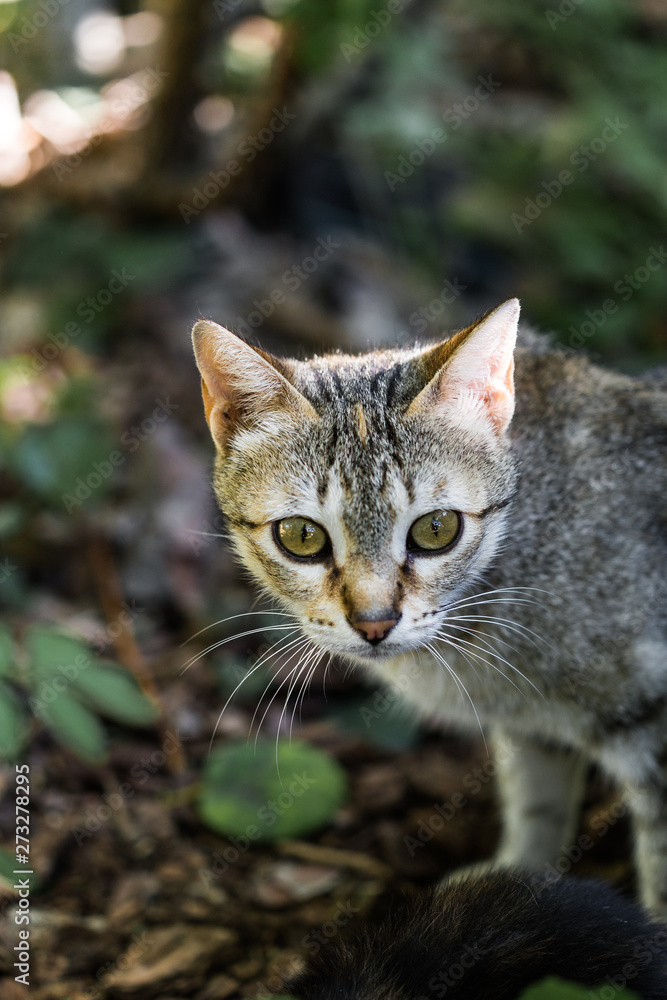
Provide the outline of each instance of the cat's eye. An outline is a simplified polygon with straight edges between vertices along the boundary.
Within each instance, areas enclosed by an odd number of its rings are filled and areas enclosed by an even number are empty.
[[[435,552],[444,550],[455,543],[460,535],[462,523],[461,517],[456,511],[448,510],[436,510],[425,515],[416,520],[411,527],[408,534],[408,547],[413,551]]]
[[[330,550],[330,543],[328,535],[323,528],[311,520],[298,516],[294,516],[275,522],[274,533],[277,543],[291,555],[305,559],[314,559],[324,557]]]

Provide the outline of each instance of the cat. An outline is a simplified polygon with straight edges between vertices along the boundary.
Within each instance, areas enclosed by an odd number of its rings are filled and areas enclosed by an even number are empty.
[[[306,638],[289,687],[302,682],[327,652],[359,665],[441,724],[470,732],[481,726],[494,743],[504,832],[492,866],[564,870],[563,851],[575,837],[587,766],[593,760],[623,787],[632,816],[641,899],[654,913],[667,916],[667,607],[665,596],[667,540],[667,377],[659,371],[642,379],[608,371],[526,329],[517,341],[519,302],[513,299],[436,345],[298,360],[275,358],[205,319],[192,330],[206,415],[217,451],[214,486],[235,550],[261,586],[289,612]]]
[[[376,921],[358,922],[347,934],[324,945],[300,970],[285,981],[285,994],[304,1000],[514,1000],[529,986],[552,975],[595,990],[585,995],[598,1000],[615,997],[625,985],[643,1000],[664,1000],[667,986],[667,927],[650,921],[640,908],[606,885],[588,879],[554,879],[547,876],[499,873],[447,884],[439,890],[400,898]],[[553,987],[545,996],[558,996]]]

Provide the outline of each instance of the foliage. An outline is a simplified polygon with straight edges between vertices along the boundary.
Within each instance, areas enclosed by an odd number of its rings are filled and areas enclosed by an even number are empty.
[[[637,356],[660,361],[665,341],[663,305],[667,291],[667,269],[664,264],[632,284],[625,280],[643,266],[667,220],[667,201],[662,180],[667,143],[667,128],[656,117],[667,99],[667,53],[651,39],[639,6],[616,0],[573,6],[571,16],[557,18],[558,5],[518,4],[510,0],[461,0],[428,36],[430,24],[397,37],[388,30],[377,42],[383,57],[379,80],[368,97],[350,109],[343,126],[358,153],[358,162],[375,164],[368,178],[377,192],[374,201],[396,218],[391,233],[403,255],[420,264],[434,283],[456,276],[470,291],[481,283],[498,298],[512,291],[521,295],[530,318],[560,332],[565,343],[598,351],[638,368]],[[399,177],[388,198],[381,179],[396,171],[399,159],[418,151],[437,126],[445,133],[408,177]],[[609,299],[618,307],[590,324],[587,309],[594,313]],[[475,100],[478,79],[493,79],[492,93]],[[618,124],[607,133],[609,141],[599,139],[610,121]],[[560,186],[558,176],[567,169],[572,179]],[[575,336],[588,319],[583,336]]]
[[[125,725],[141,727],[153,725],[157,716],[157,709],[140,690],[130,673],[119,665],[98,658],[80,641],[51,626],[34,625],[27,628],[22,644],[18,647],[6,626],[0,626],[0,758],[16,760],[26,743],[29,728],[25,708],[26,703],[34,715],[47,726],[59,741],[85,761],[97,764],[105,759],[107,742],[106,733],[98,714]]]
[[[556,977],[550,977],[530,987],[522,993],[518,1000],[597,1000],[598,995],[602,996],[602,990],[608,990],[607,985],[593,991]],[[614,995],[617,1000],[640,1000],[635,993],[625,989],[618,990],[614,986]]]
[[[347,797],[346,775],[335,759],[318,748],[302,742],[286,743],[260,739],[255,745],[241,742],[227,744],[211,754],[204,768],[198,807],[201,818],[215,831],[225,835],[266,841],[283,840],[305,835],[329,822]]]
[[[38,889],[40,879],[36,872],[28,870],[21,873],[20,877],[15,874],[17,868],[17,863],[16,856],[4,848],[0,846],[0,887],[6,887],[9,889],[15,885],[17,878],[21,878],[23,881],[28,880],[31,891]]]

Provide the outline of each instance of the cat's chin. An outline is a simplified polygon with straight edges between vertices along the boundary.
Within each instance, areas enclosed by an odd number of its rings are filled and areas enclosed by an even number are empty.
[[[386,647],[382,648],[378,647],[372,647],[362,653],[355,651],[346,652],[343,654],[346,659],[358,665],[363,666],[380,662],[395,659],[405,654],[407,650],[397,647]]]

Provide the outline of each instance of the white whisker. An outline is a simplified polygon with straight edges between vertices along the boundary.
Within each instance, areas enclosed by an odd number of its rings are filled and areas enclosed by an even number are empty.
[[[275,643],[252,667],[241,679],[228,697],[219,714],[209,744],[209,754],[219,725],[226,710],[239,689],[249,678],[253,674],[262,666],[273,649],[279,643]],[[265,694],[273,681],[273,677],[265,689]],[[278,642],[281,642],[288,637],[282,636]],[[293,640],[287,645],[291,645],[298,640]],[[284,650],[281,653],[273,655],[283,655]]]
[[[181,643],[179,649],[196,638],[204,632],[218,625],[222,625],[234,620],[244,617],[269,614],[292,618],[295,623],[297,620],[296,616],[287,613],[265,609],[267,610],[250,611],[233,615],[219,620],[204,627],[188,639]]]
[[[501,674],[521,695],[525,699],[526,695],[510,677],[495,664],[480,654],[486,652],[500,660],[516,673],[532,687],[540,697],[544,699],[543,695],[532,681],[528,678],[513,664],[491,648],[484,650],[471,641],[458,637],[454,639],[442,631],[438,636],[463,653],[463,649],[460,649],[456,644],[463,644],[471,650],[474,649],[479,652],[471,653],[479,663],[484,663]]]
[[[316,648],[316,657],[309,669],[303,682],[301,690],[297,696],[291,716],[289,730],[289,740],[291,744],[295,716],[297,708],[299,708],[299,723],[302,724],[302,711],[305,698],[310,684],[318,667],[325,655],[325,651],[321,651]]]
[[[204,656],[212,652],[216,649],[232,641],[253,635],[260,634],[270,631],[289,629],[294,630],[299,626],[294,624],[272,625],[246,631],[216,642],[212,644],[190,659],[181,669],[182,674]]]
[[[456,673],[438,649],[430,644],[426,644],[426,646],[437,661],[446,668],[462,694],[465,693],[470,703],[478,724],[485,747],[488,754],[488,747],[482,725],[472,698],[467,689]]]
[[[462,621],[470,623],[476,623],[489,624],[493,625],[498,624],[502,627],[519,635],[538,649],[540,648],[539,643],[552,649],[554,648],[549,642],[537,633],[522,624],[514,620],[495,616],[479,615],[455,615],[445,618],[443,624],[449,621]]]
[[[288,675],[281,682],[269,701],[257,727],[255,738],[256,745],[263,724],[274,702],[285,685],[289,683],[302,662],[301,657],[311,639],[303,638],[294,641],[298,643],[292,651],[288,659],[287,663],[291,662],[295,656],[299,657],[296,664],[290,668]],[[263,694],[253,715],[250,725],[250,729],[252,729],[264,696]],[[284,664],[280,667],[285,666],[288,664]]]

